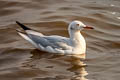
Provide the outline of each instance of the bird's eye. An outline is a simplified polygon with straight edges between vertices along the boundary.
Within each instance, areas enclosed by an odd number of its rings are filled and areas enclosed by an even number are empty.
[[[79,24],[75,24],[78,26],[79,26]]]
[[[73,27],[69,28],[72,30],[73,30]]]

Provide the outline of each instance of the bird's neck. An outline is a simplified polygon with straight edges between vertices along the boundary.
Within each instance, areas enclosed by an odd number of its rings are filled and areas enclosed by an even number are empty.
[[[80,48],[84,53],[86,49],[86,43],[84,38],[80,32],[81,31],[71,31],[69,32],[70,36],[70,40],[72,44],[72,46],[76,48]]]

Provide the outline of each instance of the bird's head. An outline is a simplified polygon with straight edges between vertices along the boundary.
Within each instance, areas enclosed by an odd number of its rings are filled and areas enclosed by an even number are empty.
[[[76,21],[72,21],[69,25],[69,28],[67,28],[71,31],[80,31],[84,29],[95,29],[93,27],[87,26],[80,21],[74,20]]]

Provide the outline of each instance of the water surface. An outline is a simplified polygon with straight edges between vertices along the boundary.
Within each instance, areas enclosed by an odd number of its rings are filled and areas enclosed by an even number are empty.
[[[87,0],[0,0],[0,56],[0,79],[3,80],[88,80],[119,80],[120,78],[120,22],[120,1],[118,0],[91,0],[93,1]],[[81,60],[78,58],[71,56],[59,55],[42,52],[37,50],[30,44],[22,38],[17,34],[15,29],[21,29],[16,25],[15,21],[19,21],[27,25],[33,29],[43,33],[44,34],[49,35],[53,34],[69,37],[67,30],[67,27],[69,23],[74,20],[79,20],[83,22],[87,25],[89,25],[94,26],[95,30],[85,30],[81,32],[85,38],[87,43],[87,49],[86,56],[87,56],[85,60]],[[88,66],[80,66],[83,65],[85,64]]]

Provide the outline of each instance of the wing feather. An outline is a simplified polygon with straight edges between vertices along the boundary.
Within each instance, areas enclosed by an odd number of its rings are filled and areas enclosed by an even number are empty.
[[[70,47],[69,45],[68,47],[68,41],[67,43],[68,39],[67,41],[68,38],[57,36],[45,36],[41,37],[36,35],[29,34],[29,37],[37,44],[39,44],[43,46],[44,47],[51,46],[53,48],[63,49],[64,50],[69,48],[67,47],[71,48]]]

